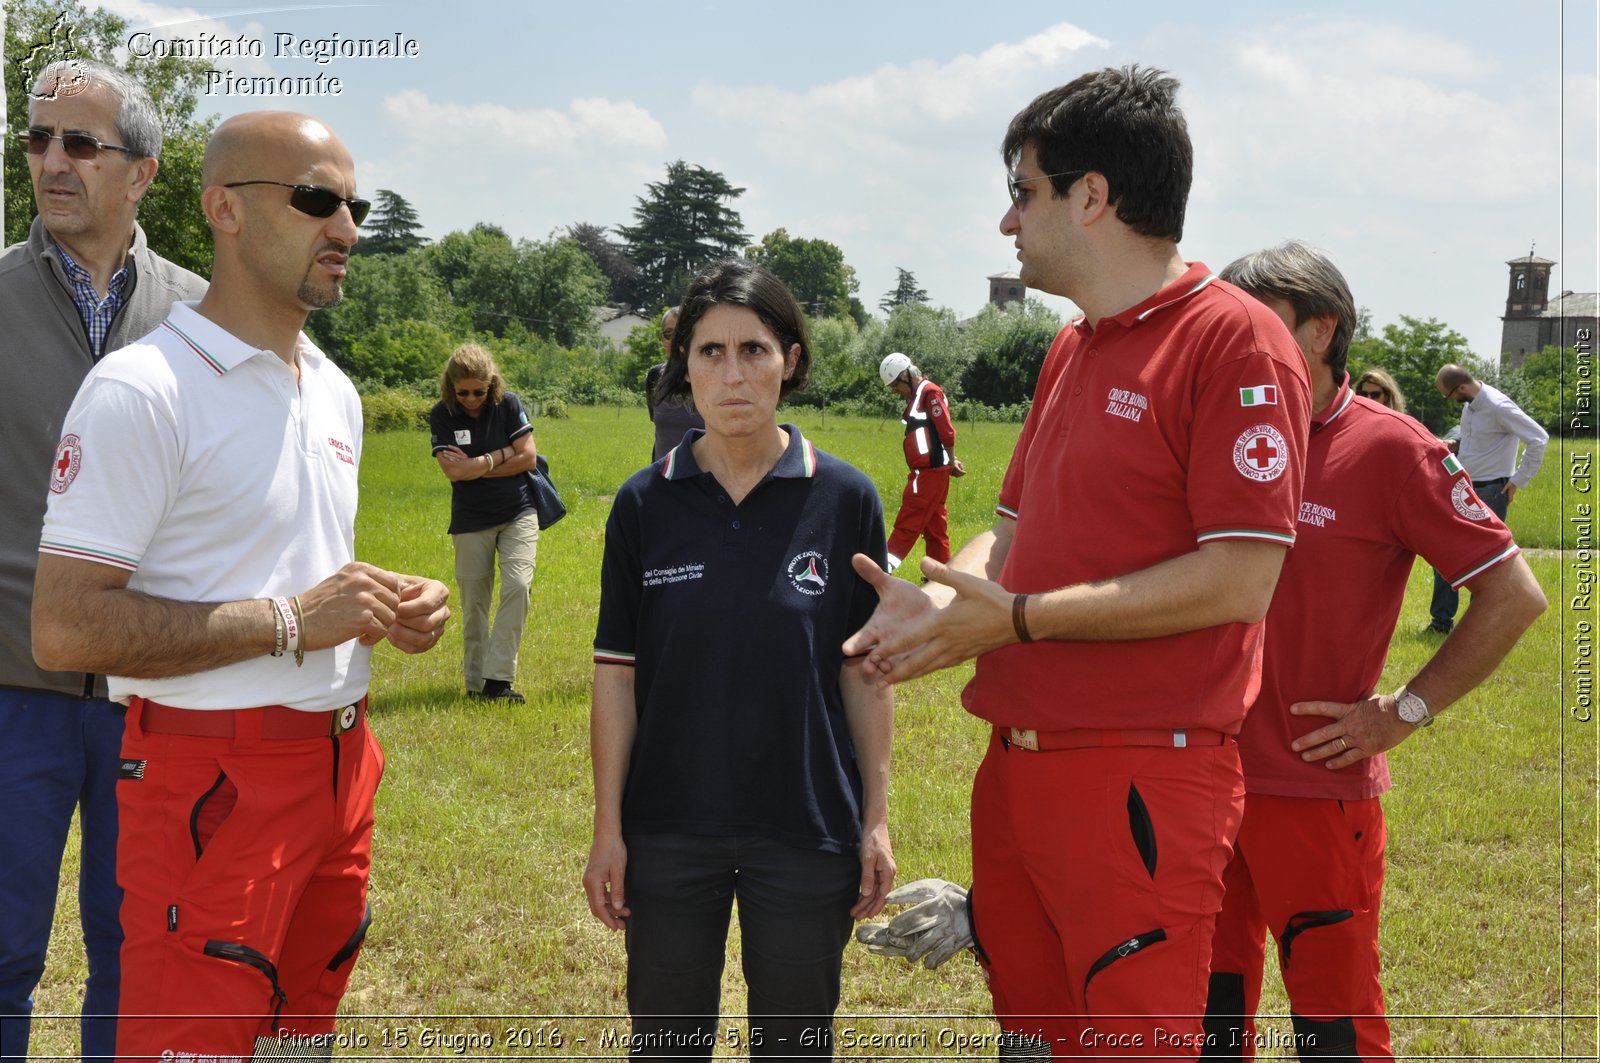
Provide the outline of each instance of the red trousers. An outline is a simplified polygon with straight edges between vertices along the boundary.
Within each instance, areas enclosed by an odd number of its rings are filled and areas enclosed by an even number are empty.
[[[905,558],[920,536],[925,539],[925,556],[943,563],[951,559],[951,548],[948,531],[946,503],[950,484],[950,470],[947,466],[936,469],[914,469],[910,471],[887,547],[892,566]]]
[[[373,825],[373,800],[383,769],[383,755],[364,718],[348,709],[342,733],[290,738],[263,737],[264,717],[287,709],[244,709],[228,712],[236,731],[230,738],[147,732],[143,721],[157,710],[135,699],[127,717],[119,793],[118,880],[124,888],[121,1011],[117,1032],[117,1057],[249,1059],[257,1038],[329,1035],[368,925],[366,898]]]
[[[1252,794],[1247,797],[1237,851],[1225,874],[1226,892],[1214,942],[1210,994],[1207,1007],[1208,1059],[1255,1059],[1257,1047],[1289,1048],[1260,1038],[1254,1023],[1263,977],[1265,939],[1269,931],[1278,944],[1280,967],[1291,1006],[1294,1046],[1301,1059],[1332,1057],[1367,1061],[1393,1059],[1379,975],[1378,921],[1384,868],[1385,824],[1379,799],[1348,801]]]
[[[1222,899],[1222,876],[1239,822],[1243,786],[1235,744],[1191,748],[1121,747],[1029,752],[995,738],[975,780],[972,807],[973,879],[971,910],[978,955],[988,972],[995,1013],[1016,1054],[1029,1059],[1047,1045],[1052,1058],[1194,1059],[1199,1055],[1213,927]]]

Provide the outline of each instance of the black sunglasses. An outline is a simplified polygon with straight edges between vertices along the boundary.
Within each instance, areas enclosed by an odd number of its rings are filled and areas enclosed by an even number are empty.
[[[1084,170],[1073,170],[1047,174],[1043,174],[1030,177],[1019,178],[1008,172],[1007,177],[1008,192],[1013,205],[1019,205],[1025,191],[1021,186],[1032,181],[1060,177],[1072,176],[1076,178],[1090,171]]]
[[[1362,397],[1380,401],[1386,398],[1387,392],[1379,390],[1377,391],[1361,390],[1357,393]]]
[[[475,397],[483,397],[487,395],[487,389],[456,389],[455,394],[458,398],[462,398],[470,396]]]
[[[56,134],[42,128],[30,128],[14,132],[14,137],[25,146],[27,153],[31,155],[44,155],[47,151],[52,140],[60,140],[67,157],[79,160],[95,159],[100,151],[107,150],[122,152],[131,156],[139,156],[138,152],[126,147],[103,142],[91,135],[79,132]]]
[[[265,179],[233,182],[224,185],[225,189],[254,185],[273,185],[292,189],[289,204],[296,210],[313,217],[324,218],[332,216],[342,204],[348,206],[353,223],[359,226],[368,214],[371,206],[370,200],[343,197],[331,190],[317,186],[295,184]]]

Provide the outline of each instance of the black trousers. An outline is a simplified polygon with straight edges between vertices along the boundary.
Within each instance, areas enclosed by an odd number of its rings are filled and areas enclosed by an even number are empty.
[[[849,910],[858,898],[860,868],[858,856],[801,849],[762,838],[665,835],[627,835],[626,901],[632,912],[627,925],[628,976],[627,997],[633,1020],[633,1057],[709,1059],[717,1042],[728,1044],[738,1055],[832,1057],[832,1015],[839,1002],[842,955],[853,925]],[[738,900],[742,961],[749,999],[749,1028],[717,1030],[720,990],[731,909]]]

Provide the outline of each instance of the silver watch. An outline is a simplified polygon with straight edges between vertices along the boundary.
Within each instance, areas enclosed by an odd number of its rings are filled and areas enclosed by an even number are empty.
[[[1396,694],[1396,711],[1400,719],[1416,727],[1424,727],[1431,724],[1434,718],[1423,698],[1403,688]]]

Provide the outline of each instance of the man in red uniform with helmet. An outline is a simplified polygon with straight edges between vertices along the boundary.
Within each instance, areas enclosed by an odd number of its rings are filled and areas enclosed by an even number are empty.
[[[1313,414],[1297,543],[1285,565],[1268,615],[1261,688],[1238,739],[1247,797],[1236,850],[1224,876],[1226,891],[1214,941],[1206,1022],[1206,1059],[1253,1059],[1266,934],[1275,938],[1300,1058],[1393,1059],[1379,975],[1378,927],[1386,831],[1379,795],[1391,788],[1384,752],[1410,737],[1490,675],[1545,606],[1544,596],[1505,525],[1476,495],[1464,470],[1443,444],[1415,420],[1352,394],[1344,364],[1356,322],[1356,304],[1342,275],[1326,256],[1297,242],[1237,259],[1221,275],[1267,304],[1292,330],[1310,369]],[[1418,554],[1473,596],[1461,623],[1421,670],[1393,694],[1375,694],[1414,561]]]
[[[899,566],[919,537],[925,538],[925,556],[946,564],[951,556],[946,507],[950,477],[963,475],[965,471],[953,453],[956,435],[950,418],[948,400],[939,385],[923,375],[906,354],[897,352],[887,355],[878,367],[882,381],[907,403],[902,419],[905,426],[904,453],[910,471],[888,545],[888,572]]]
[[[925,559],[926,591],[854,563],[881,594],[873,620],[845,644],[896,682],[977,657],[962,703],[994,728],[988,752],[973,785],[971,921],[1003,1033],[1000,1058],[1104,1056],[1193,1059],[1200,1050],[1212,935],[1244,796],[1235,736],[1259,682],[1263,617],[1295,533],[1310,410],[1305,363],[1281,321],[1254,299],[1178,253],[1194,157],[1172,79],[1159,70],[1132,67],[1097,71],[1041,95],[1014,118],[1003,142],[1013,201],[1000,226],[1015,241],[1026,286],[1067,296],[1084,311],[1053,342],[999,496],[998,520],[945,566]]]

